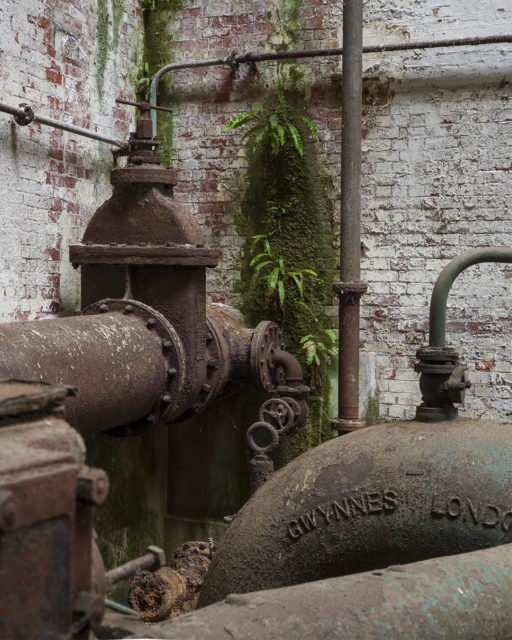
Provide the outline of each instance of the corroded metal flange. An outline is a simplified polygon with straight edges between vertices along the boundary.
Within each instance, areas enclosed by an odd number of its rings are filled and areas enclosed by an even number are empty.
[[[279,383],[276,377],[278,368],[274,365],[272,355],[276,349],[284,350],[285,346],[282,332],[280,328],[276,323],[269,321],[265,321],[258,324],[254,331],[251,343],[250,372],[252,381],[254,385],[268,392],[275,391]]]
[[[82,310],[84,315],[93,315],[101,313],[119,312],[136,317],[146,325],[147,329],[155,334],[155,339],[160,341],[162,352],[166,361],[167,379],[166,388],[159,398],[149,414],[136,422],[109,430],[107,434],[119,436],[132,436],[146,431],[160,424],[172,420],[174,412],[178,405],[184,384],[186,372],[186,362],[184,348],[177,332],[164,316],[153,308],[138,301],[127,299],[103,299]]]

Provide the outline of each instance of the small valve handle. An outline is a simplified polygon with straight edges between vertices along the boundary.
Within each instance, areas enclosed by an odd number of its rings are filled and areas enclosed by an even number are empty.
[[[120,104],[124,104],[138,107],[142,110],[150,111],[151,109],[158,110],[172,113],[174,111],[172,109],[156,105],[151,104],[146,102],[141,102],[139,103],[122,99],[116,99],[116,103]]]

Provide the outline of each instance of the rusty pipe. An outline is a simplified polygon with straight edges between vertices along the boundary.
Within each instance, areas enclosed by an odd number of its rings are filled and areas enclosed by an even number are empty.
[[[512,474],[512,426],[483,420],[475,421],[460,419],[436,423],[400,422],[365,428],[341,438],[335,438],[305,453],[274,474],[246,503],[220,542],[202,590],[199,603],[204,606],[223,599],[229,594],[274,588],[358,572],[379,569],[395,563],[404,563],[500,545],[512,534],[512,499],[510,495],[510,478]]]
[[[135,422],[150,413],[160,394],[165,390],[167,374],[160,339],[137,317],[120,313],[103,314],[26,322],[0,324],[0,373],[5,376],[16,379],[68,384],[78,387],[78,395],[65,401],[67,420],[82,433],[91,433]]]
[[[512,619],[509,603],[512,597],[512,544],[500,547],[410,564],[393,566],[381,571],[375,571],[242,595],[228,595],[224,601],[193,613],[155,626],[153,637],[169,639],[198,638],[206,640],[223,640],[227,638],[243,638],[247,640],[298,640],[304,638],[367,640],[389,638],[406,638],[410,640],[471,640],[475,638],[509,638]]]
[[[359,420],[359,331],[360,297],[366,290],[366,285],[360,281],[360,231],[361,197],[360,191],[361,173],[362,35],[362,0],[343,0],[343,42],[342,131],[340,249],[340,281],[333,286],[339,297],[339,350],[338,373],[338,416],[332,422],[332,427],[340,433],[345,433],[364,427],[366,422]]]

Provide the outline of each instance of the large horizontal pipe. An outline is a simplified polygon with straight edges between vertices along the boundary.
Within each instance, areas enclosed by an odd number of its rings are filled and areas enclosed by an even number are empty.
[[[326,640],[363,640],[393,638],[412,640],[472,640],[476,638],[509,639],[512,626],[512,610],[509,604],[512,598],[512,544],[502,547],[404,565],[393,566],[381,571],[370,572],[244,595],[230,595],[224,601],[183,617],[156,625],[148,637],[161,639],[216,640],[296,640],[319,638]]]
[[[5,377],[26,380],[68,384],[78,387],[78,395],[66,402],[66,418],[80,433],[90,433],[132,423],[148,414],[166,385],[166,371],[161,342],[157,335],[148,329],[145,323],[136,317],[119,313],[104,314],[27,322],[0,324],[0,373]]]
[[[374,426],[331,440],[300,456],[272,476],[243,507],[220,542],[202,589],[199,604],[203,606],[223,599],[229,594],[279,587],[369,570],[503,544],[512,532],[512,496],[510,490],[512,471],[512,425],[458,419],[434,424],[402,422]]]

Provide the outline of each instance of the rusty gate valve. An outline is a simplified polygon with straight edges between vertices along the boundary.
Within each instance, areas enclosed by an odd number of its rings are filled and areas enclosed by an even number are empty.
[[[458,411],[454,404],[463,403],[465,389],[470,387],[471,383],[465,379],[465,370],[460,361],[456,350],[448,346],[441,347],[422,347],[417,352],[418,361],[413,369],[421,374],[419,382],[423,403],[417,408],[416,420],[427,422],[434,422],[453,419],[458,416]]]
[[[116,103],[134,106],[139,108],[140,114],[137,120],[136,131],[130,133],[128,155],[129,153],[129,163],[134,164],[160,164],[161,159],[158,153],[159,138],[153,136],[153,132],[152,123],[150,115],[151,110],[156,110],[173,113],[172,109],[151,104],[147,102],[135,102],[122,99],[116,99]]]

